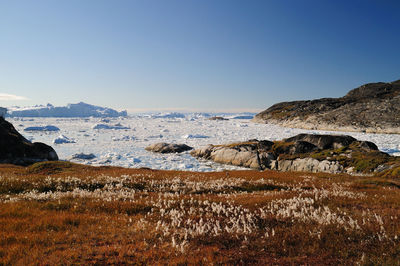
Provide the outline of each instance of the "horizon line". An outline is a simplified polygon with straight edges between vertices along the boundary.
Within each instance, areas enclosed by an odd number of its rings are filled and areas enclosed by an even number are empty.
[[[128,108],[124,109],[118,108],[119,112],[124,110],[128,112],[128,114],[147,113],[171,112],[192,113],[258,113],[266,109],[252,108],[230,108],[222,109],[212,108],[208,109],[202,108]]]
[[[194,113],[194,112],[203,113],[259,113],[267,108],[198,108],[176,107],[171,107],[149,108],[134,108],[114,107],[89,103],[92,105],[108,108],[114,109],[118,111],[126,111],[130,114],[146,113],[169,112]],[[4,105],[0,105],[0,106],[4,107],[8,109],[14,107],[20,107],[27,108],[25,107],[44,106],[44,107],[48,104],[35,104],[26,106],[14,105],[16,104],[10,105]],[[57,107],[63,107],[69,104],[64,104],[66,105],[56,106]]]

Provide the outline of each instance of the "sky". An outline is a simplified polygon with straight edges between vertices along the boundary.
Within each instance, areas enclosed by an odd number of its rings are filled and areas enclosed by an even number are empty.
[[[380,0],[373,1],[365,0],[275,0],[209,0],[55,0],[43,1],[0,0],[0,106],[22,106],[51,103],[57,106],[83,101],[92,104],[131,111],[163,110],[212,111],[262,111],[276,102],[342,96],[350,90],[365,83],[381,81],[388,82],[400,79],[400,2]]]

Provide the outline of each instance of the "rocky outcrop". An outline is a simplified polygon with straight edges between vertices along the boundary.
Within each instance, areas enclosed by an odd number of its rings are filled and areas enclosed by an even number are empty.
[[[325,98],[313,100],[286,102],[279,103],[256,115],[253,119],[254,122],[278,124],[282,126],[309,129],[351,131],[360,131],[380,133],[395,133],[400,134],[400,80],[394,82],[386,83],[381,82],[377,83],[369,83],[352,90],[346,95],[340,98]]]
[[[395,157],[390,156],[386,153],[380,152],[374,143],[365,141],[359,141],[350,136],[342,135],[324,135],[300,134],[293,137],[278,141],[273,142],[269,141],[250,140],[246,142],[235,143],[224,145],[210,145],[192,151],[191,155],[195,157],[210,160],[219,163],[228,164],[262,170],[269,169],[283,171],[294,171],[317,172],[339,173],[343,172],[352,173],[367,173],[372,172],[393,161]]]
[[[346,135],[330,135],[308,134],[300,134],[293,137],[285,139],[284,141],[287,142],[293,142],[297,143],[300,142],[304,142],[312,144],[315,146],[319,149],[323,150],[324,149],[336,149],[344,147],[349,145],[355,141],[356,141],[356,139],[350,136]]]
[[[195,157],[214,161],[215,162],[225,164],[229,164],[244,167],[260,169],[264,169],[270,165],[271,161],[276,158],[270,150],[274,142],[266,141],[251,140],[247,142],[227,145],[216,145],[218,146],[211,145],[192,151],[191,155]]]
[[[58,156],[53,148],[43,143],[37,142],[33,144],[16,131],[12,124],[8,122],[2,117],[0,117],[0,163],[7,163],[21,165],[28,165],[36,162],[49,160],[50,161],[58,160]]]
[[[149,146],[145,148],[148,151],[156,152],[161,153],[181,153],[190,150],[194,149],[193,148],[185,144],[173,144],[165,143],[161,142],[163,143],[156,143]]]
[[[288,171],[312,172],[322,172],[335,173],[339,173],[343,171],[343,166],[339,162],[326,160],[320,161],[316,159],[312,158],[298,158],[293,160],[281,160],[277,161],[271,165],[271,170]]]

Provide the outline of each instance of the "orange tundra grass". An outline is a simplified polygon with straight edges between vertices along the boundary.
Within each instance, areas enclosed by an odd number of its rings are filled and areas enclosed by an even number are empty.
[[[113,167],[92,167],[64,162],[37,163],[27,168],[8,165],[0,165],[0,264],[57,264],[128,263],[153,264],[157,263],[186,264],[344,264],[375,264],[400,265],[400,178],[368,177],[359,177],[344,175],[242,171],[207,173],[129,169]]]

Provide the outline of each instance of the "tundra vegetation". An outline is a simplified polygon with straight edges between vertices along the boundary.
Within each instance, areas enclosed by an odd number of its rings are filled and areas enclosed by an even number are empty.
[[[400,265],[400,179],[394,167],[387,176],[353,176],[342,174],[260,171],[233,171],[206,173],[84,166],[67,162],[40,162],[27,167],[0,164],[0,265],[19,264],[89,264],[122,263],[155,264],[160,263],[183,264],[312,264],[365,264]]]

